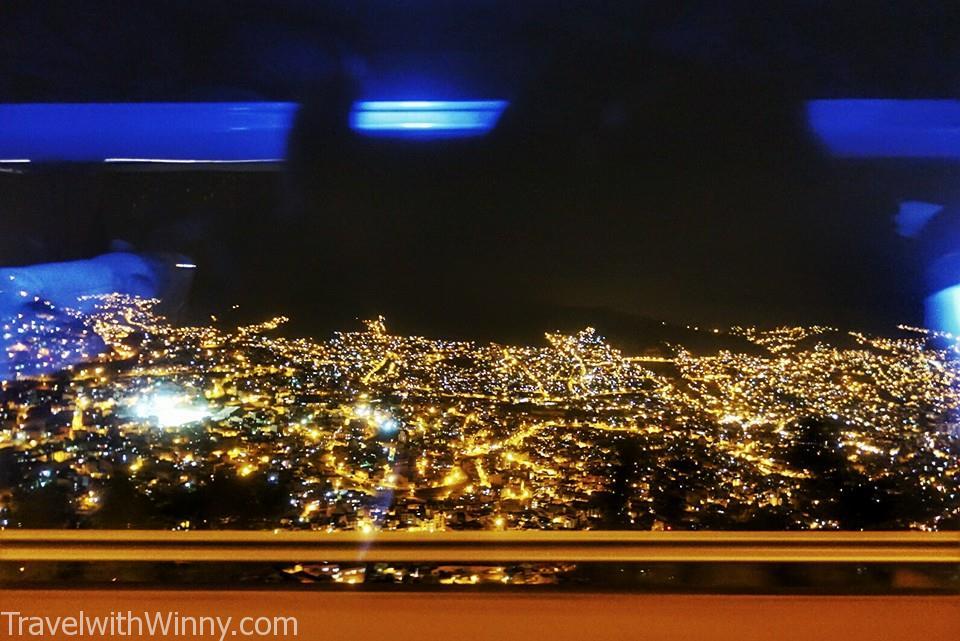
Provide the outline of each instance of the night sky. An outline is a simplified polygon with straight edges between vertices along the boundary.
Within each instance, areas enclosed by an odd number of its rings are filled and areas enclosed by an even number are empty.
[[[707,326],[818,322],[878,330],[921,319],[923,242],[897,237],[892,217],[901,198],[956,204],[958,169],[934,163],[839,161],[820,151],[805,125],[803,101],[823,97],[950,97],[960,85],[960,41],[949,5],[913,3],[828,9],[825,3],[789,3],[781,9],[715,9],[715,3],[621,3],[596,11],[575,3],[561,12],[549,3],[481,3],[467,11],[442,10],[442,2],[414,2],[383,11],[296,2],[186,3],[135,11],[118,2],[89,14],[69,3],[45,12],[30,3],[10,3],[0,15],[0,101],[295,100],[303,103],[290,143],[291,159],[281,172],[106,172],[96,167],[45,167],[23,174],[0,174],[0,264],[19,264],[93,256],[120,238],[142,251],[181,252],[200,266],[185,319],[239,305],[243,319],[284,312],[294,318],[297,331],[315,333],[352,326],[352,319],[382,313],[403,331],[516,338],[567,322],[653,319]],[[475,140],[417,143],[362,139],[348,131],[346,112],[355,98],[505,98],[512,102],[493,134]]]

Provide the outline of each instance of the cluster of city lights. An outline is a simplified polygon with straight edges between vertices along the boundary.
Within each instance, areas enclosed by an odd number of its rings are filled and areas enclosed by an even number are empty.
[[[539,529],[748,527],[753,523],[800,529],[850,527],[830,506],[843,497],[823,494],[816,477],[826,468],[875,502],[898,501],[902,508],[877,526],[936,530],[960,518],[960,446],[957,429],[960,406],[960,364],[951,349],[937,345],[938,336],[919,328],[900,327],[893,336],[877,336],[825,327],[735,328],[721,332],[756,348],[693,352],[681,345],[662,345],[641,355],[624,354],[590,327],[574,334],[547,333],[541,345],[504,345],[391,334],[382,318],[367,322],[362,331],[336,333],[324,341],[280,336],[284,316],[230,330],[217,326],[176,327],[155,313],[156,301],[112,295],[92,299],[92,311],[68,315],[103,345],[86,362],[4,383],[0,447],[15,450],[28,488],[55,481],[73,488],[77,518],[96,520],[104,487],[121,471],[147,500],[163,504],[186,492],[200,494],[223,478],[284,492],[281,503],[259,515],[250,509],[214,522],[171,516],[171,528],[228,527],[238,518],[253,518],[250,526],[300,529]],[[25,354],[44,349],[41,336]]]

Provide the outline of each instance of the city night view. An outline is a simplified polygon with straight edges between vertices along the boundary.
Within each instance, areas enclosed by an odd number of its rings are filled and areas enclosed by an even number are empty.
[[[538,345],[508,345],[393,335],[382,317],[323,340],[280,337],[284,316],[232,329],[219,324],[176,328],[155,311],[156,301],[108,294],[86,302],[89,313],[63,310],[36,298],[17,324],[3,325],[11,370],[28,372],[3,386],[3,418],[4,526],[316,529],[324,530],[589,529],[956,529],[960,512],[958,421],[960,363],[948,337],[904,325],[887,338],[825,327],[689,329],[717,346],[694,354],[680,343],[639,354],[623,353],[590,326],[575,334],[547,333]],[[73,353],[85,358],[60,370],[49,365]]]
[[[226,639],[549,641],[954,641],[960,620],[960,4],[938,0],[855,2],[304,0],[27,2],[0,2],[0,640]]]

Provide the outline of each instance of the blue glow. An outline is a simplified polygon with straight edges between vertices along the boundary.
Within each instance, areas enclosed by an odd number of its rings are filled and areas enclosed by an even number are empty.
[[[960,336],[960,284],[943,289],[925,300],[925,324],[928,328],[954,336]]]
[[[0,163],[49,162],[189,163],[255,163],[281,161],[286,155],[286,142],[297,108],[297,103],[100,103],[66,104],[0,104]]]
[[[82,307],[77,301],[80,297],[119,293],[146,298],[153,298],[161,294],[165,278],[163,266],[137,254],[120,252],[101,255],[91,259],[68,262],[41,264],[19,267],[0,268],[0,309],[7,311],[2,302],[7,301],[19,304],[20,299],[37,297],[61,307]]]
[[[904,237],[913,238],[919,234],[929,221],[945,208],[941,205],[919,201],[901,201],[898,213],[895,218],[898,234]]]
[[[929,158],[960,159],[960,100],[839,99],[835,100],[815,100],[807,102],[807,121],[813,133],[834,156],[855,158]]]
[[[96,301],[80,297],[119,293],[146,298],[162,297],[174,284],[167,266],[161,261],[130,253],[118,252],[78,261],[0,268],[0,380],[12,379],[18,375],[26,376],[51,373],[69,365],[84,361],[103,350],[102,341],[79,321],[63,311],[64,307],[89,311]]]
[[[946,253],[928,262],[925,273],[928,292],[935,292],[925,299],[925,325],[930,329],[948,334],[948,338],[960,337],[960,251]]]
[[[401,101],[363,101],[355,103],[350,115],[350,125],[353,130],[366,135],[418,138],[444,138],[482,135],[493,129],[508,103],[500,100],[460,101],[405,100]]]

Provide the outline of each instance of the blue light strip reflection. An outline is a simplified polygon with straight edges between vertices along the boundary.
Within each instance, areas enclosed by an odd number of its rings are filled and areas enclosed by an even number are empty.
[[[354,104],[350,117],[350,125],[353,130],[366,135],[420,138],[455,137],[481,135],[490,131],[496,124],[507,105],[506,101],[497,100],[457,101],[419,101],[361,101]]]
[[[807,102],[807,121],[813,133],[834,156],[856,158],[923,158],[960,159],[960,100],[837,99],[833,100],[815,100]]]
[[[59,162],[154,163],[172,164],[243,163],[279,162],[286,158],[286,141],[299,105],[288,102],[252,102],[248,103],[132,103],[0,104],[0,164]],[[350,127],[359,134],[422,139],[481,135],[493,128],[507,105],[506,101],[490,100],[468,101],[363,101],[355,103],[349,117]]]
[[[0,162],[56,162],[179,163],[256,163],[281,161],[286,155],[286,141],[297,107],[297,103],[91,103],[59,104],[0,104]]]

